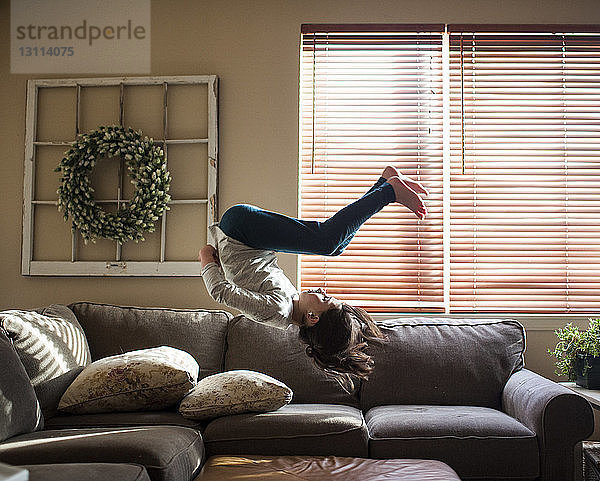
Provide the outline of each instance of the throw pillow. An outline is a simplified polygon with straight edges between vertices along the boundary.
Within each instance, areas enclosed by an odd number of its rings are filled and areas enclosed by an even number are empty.
[[[193,357],[184,351],[166,346],[135,351],[98,360],[86,367],[69,387],[61,398],[58,408],[62,411],[80,414],[122,411],[159,410],[174,405],[186,395],[197,381],[199,366]]]
[[[66,306],[52,305],[38,312],[34,311],[14,310],[2,311],[0,315],[2,326],[13,341],[16,350],[24,365],[33,385],[35,386],[77,367],[89,364],[90,358],[90,353],[85,335],[74,314]]]
[[[74,313],[65,306],[55,304],[35,311],[11,310],[0,312],[0,324],[12,340],[14,347],[20,358],[34,387],[44,415],[51,416],[55,413],[60,397],[82,368],[90,363],[90,353],[85,335]]]
[[[179,411],[184,417],[196,420],[208,419],[220,416],[250,412],[264,412],[276,410],[290,402],[293,395],[292,390],[283,383],[263,373],[245,370],[235,370],[213,375],[203,379],[197,385],[182,401],[179,407]]]
[[[35,393],[26,371],[4,330],[0,327],[0,442],[18,434],[27,433],[42,428],[43,420]]]

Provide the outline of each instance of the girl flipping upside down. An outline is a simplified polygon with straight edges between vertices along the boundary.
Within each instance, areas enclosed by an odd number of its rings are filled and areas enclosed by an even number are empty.
[[[203,247],[199,254],[204,282],[211,297],[217,301],[239,310],[253,320],[284,329],[290,324],[298,324],[300,339],[307,345],[306,352],[318,367],[341,380],[351,383],[350,374],[366,380],[373,368],[373,360],[365,351],[368,341],[382,340],[383,335],[372,319],[363,309],[355,307],[329,296],[321,289],[298,292],[277,264],[276,252],[336,256],[343,252],[363,223],[389,203],[396,202],[404,205],[422,220],[427,213],[422,197],[429,194],[422,185],[397,171],[394,167],[387,166],[379,179],[364,196],[343,208],[330,218],[322,222],[297,219],[244,204],[233,206],[224,213],[219,224],[212,225],[209,232],[213,244]]]

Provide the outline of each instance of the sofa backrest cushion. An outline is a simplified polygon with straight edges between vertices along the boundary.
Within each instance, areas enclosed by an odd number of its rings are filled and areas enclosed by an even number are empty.
[[[0,326],[0,442],[16,435],[34,431],[43,427],[43,419],[38,401],[28,375],[6,331]]]
[[[93,361],[125,352],[165,345],[186,351],[194,357],[200,366],[199,379],[221,371],[223,367],[227,324],[233,316],[227,312],[201,309],[186,309],[130,307],[84,302],[78,302],[69,306],[77,316],[87,336]]]
[[[0,313],[0,321],[10,337],[34,387],[44,415],[49,416],[54,414],[60,398],[66,388],[83,367],[91,362],[90,352],[84,332],[72,311],[66,306],[55,304],[30,311],[11,310]]]
[[[388,339],[385,343],[369,345],[369,352],[374,358],[375,366],[369,380],[362,383],[360,396],[362,409],[367,410],[375,406],[399,404],[460,405],[475,405],[500,409],[502,390],[512,373],[522,368],[525,345],[525,331],[517,321],[486,319],[451,319],[407,318],[378,323]]]
[[[293,392],[292,403],[320,403],[343,404],[358,407],[358,389],[351,393],[346,392],[339,383],[314,366],[313,362],[305,353],[305,346],[299,339],[297,326],[291,325],[285,330],[256,322],[241,315],[232,320],[227,335],[227,350],[225,362],[225,370],[248,370],[262,372],[286,384]]]

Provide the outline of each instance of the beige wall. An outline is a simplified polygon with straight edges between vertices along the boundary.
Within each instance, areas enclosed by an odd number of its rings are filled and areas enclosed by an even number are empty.
[[[220,78],[220,211],[235,203],[249,202],[289,214],[297,213],[298,143],[298,55],[299,28],[302,23],[340,22],[539,23],[600,23],[600,6],[597,0],[471,0],[457,1],[423,0],[372,1],[360,0],[204,0],[153,0],[152,5],[152,75],[217,74]],[[0,124],[2,167],[0,176],[2,224],[0,232],[1,247],[0,308],[29,307],[55,302],[68,303],[76,299],[125,304],[194,307],[217,307],[207,296],[201,278],[42,278],[20,276],[20,263],[26,79],[34,77],[9,74],[9,1],[1,0],[0,5],[0,93],[3,109]],[[555,341],[550,331],[529,331],[528,367],[551,376],[553,368],[544,350]],[[294,275],[296,262],[293,256],[283,256],[282,264],[290,276]]]

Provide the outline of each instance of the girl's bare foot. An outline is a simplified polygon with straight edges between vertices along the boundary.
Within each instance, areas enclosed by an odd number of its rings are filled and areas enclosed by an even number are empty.
[[[409,187],[414,191],[419,194],[429,195],[428,191],[418,182],[403,174],[398,171],[395,167],[390,165],[385,168],[381,175],[384,178],[388,180],[393,177],[397,177],[405,183]]]
[[[416,214],[419,219],[424,219],[427,213],[426,207],[418,193],[404,180],[396,176],[388,178],[387,182],[393,187],[397,202],[405,206],[410,210]],[[421,185],[413,181],[412,182],[420,186]],[[425,192],[425,190],[421,187]]]
[[[400,173],[395,167],[390,165],[391,166],[386,166],[381,175],[381,177],[385,178],[386,180],[392,177],[400,177]]]

